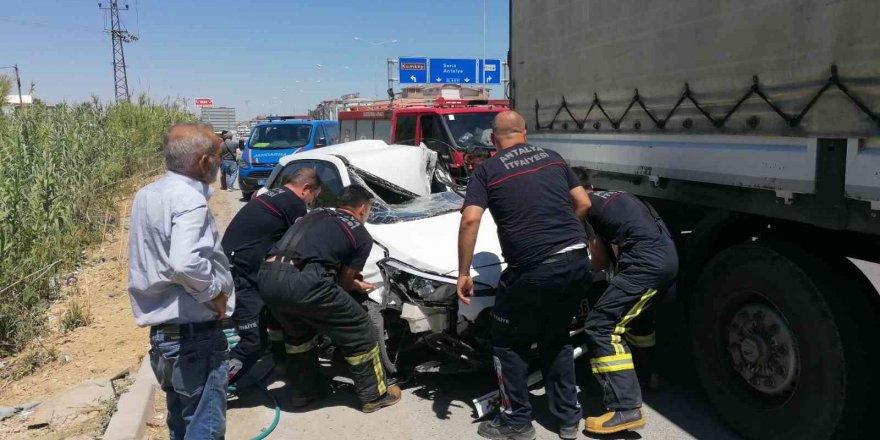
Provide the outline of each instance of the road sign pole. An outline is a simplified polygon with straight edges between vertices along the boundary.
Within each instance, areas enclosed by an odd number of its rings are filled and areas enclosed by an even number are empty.
[[[501,71],[500,73],[501,77],[502,89],[503,95],[506,99],[510,99],[509,88],[509,66],[506,61],[502,62]]]
[[[394,89],[394,85],[395,79],[393,76],[394,69],[394,65],[400,61],[388,57],[387,62],[387,72],[388,88],[387,92],[391,103],[391,107],[393,107],[394,103],[395,94]]]

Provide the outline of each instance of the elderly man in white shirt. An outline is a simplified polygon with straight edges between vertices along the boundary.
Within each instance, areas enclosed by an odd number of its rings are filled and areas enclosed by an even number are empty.
[[[206,202],[212,193],[209,185],[217,178],[221,155],[219,138],[204,124],[185,123],[176,125],[167,133],[163,147],[167,175],[139,190],[133,203],[130,230],[128,288],[136,324],[150,327],[150,359],[155,374],[166,395],[168,411],[167,422],[172,440],[195,439],[222,439],[225,433],[228,346],[220,324],[221,319],[231,316],[234,306],[234,289],[228,261],[221,247],[218,230]]]

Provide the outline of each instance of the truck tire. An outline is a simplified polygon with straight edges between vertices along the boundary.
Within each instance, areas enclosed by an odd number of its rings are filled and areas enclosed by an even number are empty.
[[[831,309],[817,279],[823,272],[805,271],[803,267],[770,247],[756,244],[740,244],[721,252],[709,262],[696,283],[690,309],[691,332],[697,371],[708,397],[728,423],[738,432],[751,439],[826,439],[833,435],[847,404],[848,369],[841,334]]]

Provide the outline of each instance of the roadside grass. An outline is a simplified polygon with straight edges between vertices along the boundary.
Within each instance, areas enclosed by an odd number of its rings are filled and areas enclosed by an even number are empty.
[[[194,119],[192,115],[167,103],[156,103],[143,96],[137,102],[109,104],[100,102],[97,98],[85,103],[48,106],[38,101],[34,105],[18,109],[0,107],[0,255],[0,358],[23,350],[45,330],[47,308],[59,295],[70,274],[83,264],[83,250],[101,242],[107,230],[118,226],[117,219],[122,218],[116,207],[116,199],[137,187],[147,175],[159,172],[164,168],[160,152],[162,135],[169,126],[177,122]],[[88,305],[74,300],[62,319],[62,328],[68,330],[88,323]],[[5,96],[10,84],[7,77],[0,77],[0,96]]]
[[[89,324],[89,318],[80,299],[74,299],[69,304],[68,308],[62,316],[60,321],[61,331],[68,332],[77,328],[85,326]]]
[[[46,348],[41,345],[37,345],[26,350],[12,362],[9,368],[2,370],[2,374],[0,374],[0,378],[11,381],[14,381],[29,375],[45,364],[52,362],[57,358],[57,354],[55,350],[51,348]]]

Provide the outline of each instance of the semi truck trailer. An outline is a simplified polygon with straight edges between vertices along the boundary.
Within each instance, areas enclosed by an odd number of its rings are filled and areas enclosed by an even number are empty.
[[[674,1],[518,0],[510,2],[509,96],[512,106],[526,117],[529,141],[557,151],[573,166],[592,170],[595,187],[627,191],[651,201],[676,236],[681,264],[674,297],[686,312],[692,362],[708,398],[728,425],[748,439],[850,438],[867,435],[878,397],[876,365],[880,327],[880,67],[880,2],[869,0],[680,0]]]

